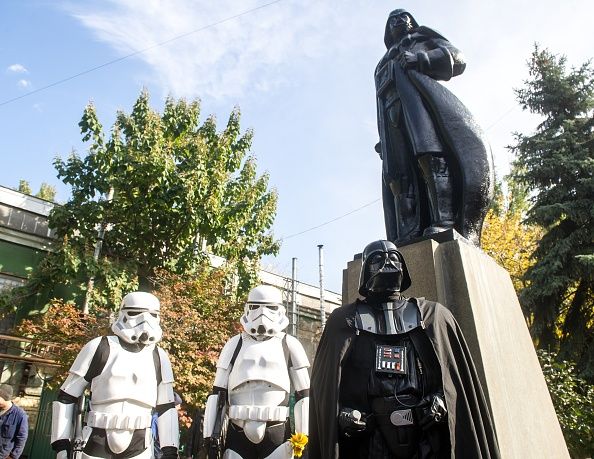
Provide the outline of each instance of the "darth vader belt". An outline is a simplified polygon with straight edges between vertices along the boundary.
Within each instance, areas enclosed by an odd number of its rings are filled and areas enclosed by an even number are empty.
[[[407,426],[414,425],[414,421],[413,414],[411,409],[405,409],[403,410],[396,410],[391,413],[389,418],[391,423],[395,426],[401,427],[402,426]]]

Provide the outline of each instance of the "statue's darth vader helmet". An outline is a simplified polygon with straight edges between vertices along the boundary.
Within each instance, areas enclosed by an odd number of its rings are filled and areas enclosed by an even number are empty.
[[[384,42],[387,48],[389,48],[394,45],[392,36],[391,27],[391,22],[404,16],[405,15],[410,18],[410,22],[413,28],[419,27],[418,23],[414,18],[407,10],[403,9],[396,9],[389,14],[386,24],[384,38]]]
[[[160,326],[160,302],[154,295],[144,292],[133,292],[126,295],[122,300],[119,315],[116,321],[112,326],[112,331],[124,341],[130,343],[151,344],[156,343],[162,339],[162,330]]]
[[[362,255],[362,263],[359,286],[359,293],[364,297],[371,295],[384,295],[384,296],[403,291],[410,287],[411,281],[406,264],[402,255],[391,241],[383,240],[379,240],[371,243],[366,246]]]
[[[264,285],[253,288],[249,293],[241,321],[242,326],[247,333],[257,338],[270,337],[282,332],[288,326],[289,321],[286,315],[286,309],[283,304],[281,292],[276,287]]]

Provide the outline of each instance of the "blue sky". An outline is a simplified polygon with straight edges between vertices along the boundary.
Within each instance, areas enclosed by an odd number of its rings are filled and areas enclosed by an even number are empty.
[[[35,192],[43,181],[58,187],[58,200],[67,200],[68,190],[56,177],[52,162],[54,156],[67,156],[73,149],[84,155],[77,124],[85,105],[93,100],[104,126],[110,127],[117,109],[130,110],[142,87],[149,89],[154,107],[160,109],[166,96],[201,98],[203,117],[215,113],[222,127],[234,105],[242,109],[242,125],[256,131],[252,152],[257,158],[260,172],[267,171],[280,198],[274,234],[285,239],[279,257],[264,260],[265,267],[290,276],[292,256],[298,258],[299,281],[316,284],[318,279],[318,244],[324,244],[326,288],[339,292],[345,264],[370,241],[385,237],[380,197],[380,161],[373,149],[377,139],[373,70],[384,52],[383,31],[388,12],[401,6],[409,10],[419,23],[437,29],[466,54],[467,71],[446,84],[471,110],[489,137],[498,173],[506,173],[510,158],[505,146],[512,142],[511,131],[532,132],[538,120],[520,109],[512,92],[527,78],[526,63],[535,41],[556,53],[566,54],[570,64],[578,65],[592,57],[594,2],[589,0],[545,1],[425,0],[395,2],[380,0],[229,0],[117,0],[93,1],[5,0],[0,8],[0,185],[16,187],[20,178],[29,180]],[[43,90],[49,85],[149,47],[143,52]],[[340,219],[316,229],[288,237],[345,215]],[[253,12],[232,18],[257,7]]]

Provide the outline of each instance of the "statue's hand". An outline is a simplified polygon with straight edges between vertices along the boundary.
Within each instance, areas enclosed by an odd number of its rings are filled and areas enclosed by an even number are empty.
[[[418,60],[417,61],[417,56],[416,54],[409,51],[404,51],[399,57],[399,62],[402,68],[406,69],[415,68],[416,68]]]
[[[341,408],[338,418],[338,422],[340,430],[345,435],[350,437],[359,433],[364,432],[367,426],[366,422],[362,418],[362,413],[358,410],[347,408]]]

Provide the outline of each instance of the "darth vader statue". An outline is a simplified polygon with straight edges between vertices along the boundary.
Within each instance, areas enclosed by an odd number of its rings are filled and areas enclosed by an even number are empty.
[[[310,438],[309,453],[311,459],[351,458],[356,459],[485,458],[500,457],[489,411],[473,363],[458,325],[450,312],[442,305],[419,298],[406,298],[401,294],[412,284],[404,258],[391,241],[379,240],[369,244],[363,251],[359,290],[363,299],[336,309],[329,318],[320,342],[313,365],[310,398]]]
[[[375,148],[382,160],[382,182],[384,214],[388,239],[400,245],[421,236],[426,236],[453,229],[478,246],[482,224],[492,198],[493,188],[493,169],[490,149],[471,113],[439,80],[446,81],[462,73],[466,66],[462,53],[443,36],[431,28],[419,25],[409,12],[402,8],[390,12],[385,28],[384,41],[387,51],[378,64],[375,73],[378,130],[380,140]]]

